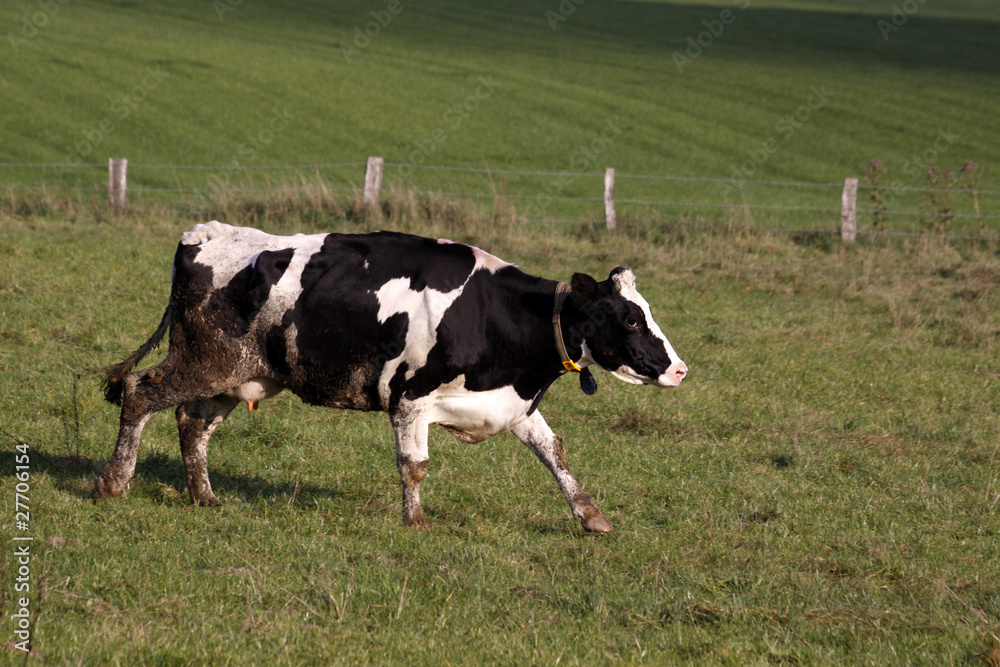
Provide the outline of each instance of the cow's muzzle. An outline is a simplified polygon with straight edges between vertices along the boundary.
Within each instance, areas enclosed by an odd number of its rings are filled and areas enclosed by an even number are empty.
[[[656,379],[656,384],[661,387],[675,387],[679,385],[687,375],[688,369],[686,365],[683,361],[677,361],[669,366],[663,374]]]

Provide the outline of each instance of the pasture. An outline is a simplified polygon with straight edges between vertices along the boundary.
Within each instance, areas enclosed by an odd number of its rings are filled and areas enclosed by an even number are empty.
[[[997,195],[932,202],[929,193],[902,191],[892,205],[924,216],[891,215],[883,230],[847,247],[826,233],[775,230],[836,228],[839,184],[878,157],[892,185],[926,187],[926,168],[979,164],[982,190],[996,189],[1000,163],[1000,20],[993,0],[905,3],[859,0],[495,2],[409,1],[365,42],[358,35],[390,2],[91,0],[45,3],[20,0],[0,5],[5,65],[0,75],[0,493],[0,614],[4,619],[0,662],[16,664],[510,664],[1000,664],[1000,254],[995,243],[932,235],[933,209],[998,216]],[[137,347],[156,327],[168,297],[171,257],[181,232],[212,217],[277,233],[393,229],[473,243],[537,275],[563,280],[582,270],[602,280],[615,265],[631,265],[657,320],[691,371],[675,391],[625,385],[597,370],[598,394],[585,397],[572,377],[555,383],[540,408],[566,443],[570,468],[616,528],[606,536],[584,535],[544,466],[509,434],[469,446],[434,428],[422,500],[431,528],[420,533],[403,527],[392,432],[384,415],[313,409],[287,393],[231,415],[211,440],[208,471],[222,507],[191,507],[172,412],[157,414],[147,426],[128,496],[95,504],[90,492],[115,443],[118,413],[99,394],[101,370]],[[623,204],[617,233],[604,231],[600,202],[551,199],[535,210],[515,193],[599,198],[606,165],[622,173],[835,184],[832,189],[620,178],[621,199],[725,203],[720,208]],[[389,162],[382,210],[366,210],[356,198],[368,154]],[[107,157],[129,158],[130,209],[112,213],[106,199]],[[13,648],[20,598],[28,595],[32,656]],[[949,231],[996,236],[996,219],[957,218]],[[31,535],[29,573],[21,575],[15,538]],[[25,489],[31,519],[18,528],[17,493]],[[918,7],[889,33],[894,4]],[[797,126],[780,124],[805,105],[810,114]],[[436,165],[482,169],[487,173],[421,169]],[[609,122],[622,130],[594,150]]]
[[[99,397],[99,368],[131,351],[155,326],[167,297],[170,256],[178,236],[191,222],[153,213],[143,217],[67,223],[58,217],[5,218],[0,247],[0,325],[4,446],[0,496],[10,519],[14,511],[14,440],[29,444],[34,645],[43,664],[592,663],[953,663],[997,659],[1000,632],[997,463],[1000,393],[998,356],[1000,257],[992,247],[955,247],[935,240],[843,247],[820,240],[739,230],[727,235],[541,233],[522,229],[495,238],[489,249],[539,275],[567,279],[572,269],[601,275],[619,262],[632,265],[661,325],[692,370],[676,391],[627,386],[598,371],[599,392],[587,398],[569,377],[555,384],[540,407],[567,444],[571,467],[617,529],[603,538],[583,534],[546,470],[511,436],[467,446],[432,428],[431,469],[422,494],[432,528],[417,533],[402,526],[392,434],[384,415],[313,409],[284,393],[250,414],[238,410],[217,432],[209,452],[210,475],[223,507],[194,508],[187,497],[172,413],[162,412],[148,424],[130,493],[117,501],[94,503],[89,493],[117,435],[117,411]],[[331,218],[322,228],[356,230],[386,225],[470,241],[463,229],[405,219],[350,222]],[[4,616],[12,611],[12,559],[6,549]]]

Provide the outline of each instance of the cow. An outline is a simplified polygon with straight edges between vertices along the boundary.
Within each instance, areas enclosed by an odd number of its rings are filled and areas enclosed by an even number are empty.
[[[596,364],[626,383],[676,387],[688,371],[655,322],[630,269],[617,267],[603,283],[580,272],[568,283],[536,277],[474,246],[392,232],[280,236],[211,220],[182,235],[174,257],[170,299],[159,326],[147,342],[108,372],[103,384],[105,399],[121,406],[120,428],[114,452],[96,483],[95,497],[114,498],[125,490],[135,470],[140,435],[147,420],[158,411],[175,406],[182,457],[191,500],[199,505],[217,504],[207,473],[207,445],[213,432],[238,404],[245,402],[250,410],[286,388],[311,405],[387,413],[394,432],[404,520],[411,527],[426,526],[419,488],[429,468],[428,427],[438,423],[463,443],[478,443],[501,431],[511,431],[552,472],[572,512],[587,532],[607,532],[613,528],[569,470],[564,445],[539,413],[538,404],[556,378],[573,371],[589,377],[588,366]],[[169,328],[169,349],[162,363],[142,371],[132,370],[160,342]]]

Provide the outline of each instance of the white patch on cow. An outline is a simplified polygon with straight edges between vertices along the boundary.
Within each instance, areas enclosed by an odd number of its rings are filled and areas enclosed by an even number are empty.
[[[225,392],[237,402],[257,403],[278,393],[284,389],[283,385],[276,381],[268,378],[260,377],[248,381]]]
[[[466,375],[460,375],[451,382],[443,384],[426,396],[401,404],[400,409],[410,412],[425,424],[439,424],[446,427],[461,439],[470,442],[478,442],[500,432],[509,430],[525,420],[532,401],[521,398],[511,385],[487,391],[472,391],[465,388]],[[413,456],[419,456],[421,452],[413,451]],[[408,456],[411,452],[404,451]]]
[[[584,339],[581,343],[582,350],[581,353],[581,358],[575,363],[582,368],[585,368],[592,365],[596,365],[596,361],[594,359],[590,349]]]
[[[286,269],[279,280],[272,286],[267,299],[260,310],[255,323],[258,328],[275,326],[280,324],[285,313],[293,308],[302,291],[301,277],[303,271],[308,262],[319,250],[322,245],[321,238],[314,248],[308,245],[297,247]]]
[[[213,220],[196,226],[190,231],[182,235],[181,245],[197,245],[202,247],[195,260],[197,264],[213,269],[213,287],[217,289],[226,286],[238,272],[249,266],[255,266],[260,254],[265,251],[295,250],[293,257],[279,284],[284,283],[283,289],[287,290],[294,285],[300,287],[301,271],[309,259],[321,249],[327,234],[283,236],[275,236],[252,228],[236,227]]]
[[[608,371],[611,375],[624,382],[631,384],[643,384],[649,382],[649,378],[646,378],[635,371],[631,367],[624,365],[617,369]]]
[[[475,260],[474,271],[481,270],[487,270],[492,274],[505,267],[513,265],[475,246],[468,246],[472,250]],[[441,245],[451,245],[456,243],[448,239],[438,239],[437,243]]]
[[[610,372],[617,378],[628,383],[639,384],[652,383],[664,387],[678,386],[687,372],[687,366],[679,357],[652,317],[650,307],[644,298],[637,292],[634,273],[628,268],[613,277],[616,288],[622,297],[637,305],[643,313],[647,326],[654,335],[662,341],[665,350],[672,363],[659,378],[647,378],[626,365]]]
[[[184,245],[199,245],[206,242],[213,237],[227,234],[230,227],[216,220],[213,220],[206,223],[201,223],[196,225],[189,231],[183,234],[181,238],[180,243]]]
[[[405,313],[408,318],[403,351],[400,355],[386,362],[379,380],[379,392],[383,405],[388,405],[389,383],[401,363],[407,362],[406,378],[411,379],[418,369],[426,364],[427,358],[437,341],[437,329],[447,310],[463,291],[465,283],[451,291],[443,292],[428,287],[419,291],[410,289],[410,278],[394,278],[380,287],[375,294],[379,304],[378,321],[383,324],[391,317],[399,313]]]
[[[452,382],[442,385],[428,396],[432,404],[429,414],[429,422],[441,424],[469,433],[479,434],[484,438],[500,432],[508,430],[523,420],[531,406],[531,400],[526,400],[519,396],[511,385],[487,391],[472,391],[465,388],[465,375],[460,375]]]
[[[487,252],[476,247],[471,247],[476,261],[475,270],[483,269],[488,271],[492,274],[508,266],[511,266],[511,264]]]

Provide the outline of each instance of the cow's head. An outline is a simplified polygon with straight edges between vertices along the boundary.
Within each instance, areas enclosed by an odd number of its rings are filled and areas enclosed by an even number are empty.
[[[567,332],[570,342],[583,348],[581,364],[596,363],[619,379],[634,384],[653,384],[663,387],[673,387],[679,385],[687,373],[687,366],[679,357],[654,321],[648,304],[636,289],[634,273],[629,269],[618,267],[612,271],[607,280],[599,283],[590,276],[580,273],[573,275],[570,299],[583,318]]]

